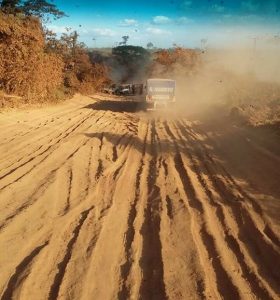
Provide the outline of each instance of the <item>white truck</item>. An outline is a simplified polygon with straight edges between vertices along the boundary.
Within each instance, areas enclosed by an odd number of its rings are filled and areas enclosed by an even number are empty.
[[[154,109],[158,107],[164,107],[166,108],[170,103],[174,103],[176,101],[175,96],[175,90],[176,84],[175,80],[167,79],[159,79],[153,78],[155,79],[148,79],[146,85],[146,102],[153,105]]]

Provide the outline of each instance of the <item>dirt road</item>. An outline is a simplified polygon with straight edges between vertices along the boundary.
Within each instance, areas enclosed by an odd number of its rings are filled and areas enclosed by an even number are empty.
[[[5,112],[0,115],[0,299],[220,299],[280,299],[280,173],[279,136],[262,129],[250,131],[220,122],[197,122],[185,117],[176,117],[169,113],[137,111],[136,104],[110,101],[95,102],[92,98],[77,97],[65,104],[48,108]]]

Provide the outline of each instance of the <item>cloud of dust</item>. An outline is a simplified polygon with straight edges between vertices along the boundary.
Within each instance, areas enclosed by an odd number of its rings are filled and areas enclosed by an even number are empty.
[[[183,71],[181,66],[177,66],[170,77],[176,79],[177,86],[176,90],[177,105],[178,109],[187,113],[204,112],[209,112],[209,109],[222,105],[229,108],[236,106],[259,106],[266,105],[272,102],[280,101],[280,64],[279,49],[274,47],[257,49],[251,49],[237,48],[235,44],[234,49],[211,49],[201,54],[201,61],[196,71],[189,75],[182,75]]]

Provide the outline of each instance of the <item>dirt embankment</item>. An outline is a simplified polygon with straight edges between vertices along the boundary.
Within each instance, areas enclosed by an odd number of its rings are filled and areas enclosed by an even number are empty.
[[[269,131],[244,130],[225,122],[218,115],[216,122],[192,121],[182,114],[138,111],[137,104],[105,99],[96,103],[92,98],[78,97],[59,106],[42,109],[8,112],[0,115],[0,266],[0,294],[2,299],[199,299],[278,299],[280,294],[279,277],[280,262],[279,183],[280,173],[279,138]]]

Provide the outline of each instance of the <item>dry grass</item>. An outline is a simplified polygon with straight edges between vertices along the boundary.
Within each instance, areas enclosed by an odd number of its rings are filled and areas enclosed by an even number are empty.
[[[1,13],[0,18],[0,81],[1,87],[5,92],[15,94],[24,97],[30,101],[42,101],[51,94],[53,90],[57,89],[63,83],[63,69],[64,65],[62,59],[58,56],[54,54],[48,54],[44,52],[45,44],[43,33],[40,22],[34,18],[21,18],[17,16],[9,15],[5,15]]]

